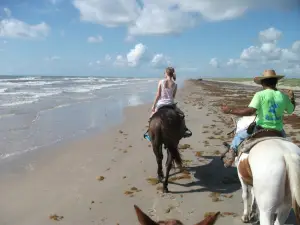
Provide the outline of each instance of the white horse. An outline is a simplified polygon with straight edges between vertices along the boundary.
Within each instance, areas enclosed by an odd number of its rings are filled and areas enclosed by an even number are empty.
[[[293,207],[296,217],[297,224],[300,225],[300,148],[290,141],[277,138],[271,139],[261,141],[253,146],[249,153],[242,153],[240,157],[237,157],[235,162],[238,169],[238,174],[242,188],[242,196],[244,207],[243,217],[241,218],[243,222],[250,222],[250,217],[256,214],[256,204],[258,208],[259,214],[260,225],[284,225],[292,207]],[[236,125],[237,130],[248,126],[254,119],[254,117],[243,117],[239,120],[237,120]],[[248,201],[248,189],[251,188],[252,200],[251,210],[249,210]]]

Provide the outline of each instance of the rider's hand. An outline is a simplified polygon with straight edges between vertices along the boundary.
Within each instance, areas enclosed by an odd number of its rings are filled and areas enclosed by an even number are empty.
[[[153,113],[154,111],[155,113],[155,107],[153,105],[151,109]]]
[[[230,108],[226,105],[222,105],[221,108],[222,112],[226,114],[228,114],[230,112]]]

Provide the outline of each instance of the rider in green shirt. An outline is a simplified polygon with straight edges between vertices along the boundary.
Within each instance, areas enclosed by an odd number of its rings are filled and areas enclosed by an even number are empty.
[[[254,78],[254,82],[258,84],[262,85],[263,89],[255,94],[252,100],[247,108],[237,109],[231,109],[227,106],[222,106],[222,111],[227,114],[231,114],[239,116],[250,116],[256,114],[256,126],[255,131],[257,128],[264,129],[273,129],[282,132],[282,136],[286,137],[283,127],[283,119],[284,113],[292,114],[295,109],[295,99],[293,91],[289,90],[288,95],[278,90],[276,87],[279,79],[281,79],[285,76],[276,75],[276,72],[273,70],[265,70],[262,76]],[[239,144],[244,140],[252,134],[248,134],[247,130],[242,130],[236,134],[230,146],[230,148],[224,160],[224,166],[227,167],[231,166],[234,160]]]

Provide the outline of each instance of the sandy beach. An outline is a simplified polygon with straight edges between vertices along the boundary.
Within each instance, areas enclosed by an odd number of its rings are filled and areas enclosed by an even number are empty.
[[[222,114],[219,109],[220,104],[224,102],[236,106],[246,106],[256,89],[237,88],[236,84],[189,80],[178,93],[179,106],[186,114],[186,121],[187,125],[193,133],[192,137],[182,140],[180,146],[186,169],[190,172],[190,176],[180,176],[177,169],[171,171],[172,176],[169,186],[170,193],[164,194],[160,191],[161,184],[152,184],[149,179],[156,177],[157,164],[150,143],[142,137],[146,128],[151,106],[147,104],[125,108],[123,122],[97,135],[55,147],[29,157],[24,164],[26,170],[22,172],[16,172],[12,171],[1,175],[0,197],[1,201],[0,210],[0,225],[46,225],[51,224],[74,225],[118,224],[123,225],[138,224],[133,205],[137,205],[155,220],[173,218],[179,219],[186,224],[194,224],[202,220],[207,212],[221,211],[222,216],[216,221],[215,225],[236,225],[243,224],[240,219],[243,209],[240,186],[236,178],[236,168],[225,169],[218,157],[223,150],[222,142],[232,140],[226,134],[232,130],[233,126],[230,116]],[[300,125],[299,112],[286,118],[286,130],[294,142],[300,144]],[[286,224],[295,224],[292,215]],[[58,215],[58,221],[49,216]],[[299,100],[299,93],[295,93]]]

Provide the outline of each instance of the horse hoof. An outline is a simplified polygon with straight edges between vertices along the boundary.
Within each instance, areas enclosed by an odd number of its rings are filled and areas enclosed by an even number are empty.
[[[254,224],[259,224],[259,217],[257,213],[250,213],[250,219],[249,217],[250,222],[252,222]]]
[[[169,193],[169,192],[168,188],[164,188],[163,191],[163,193]]]
[[[159,175],[157,178],[160,183],[162,183],[164,179],[164,176],[163,175]]]
[[[241,221],[244,223],[249,223],[250,221],[249,216],[248,215],[244,215],[241,217]]]

